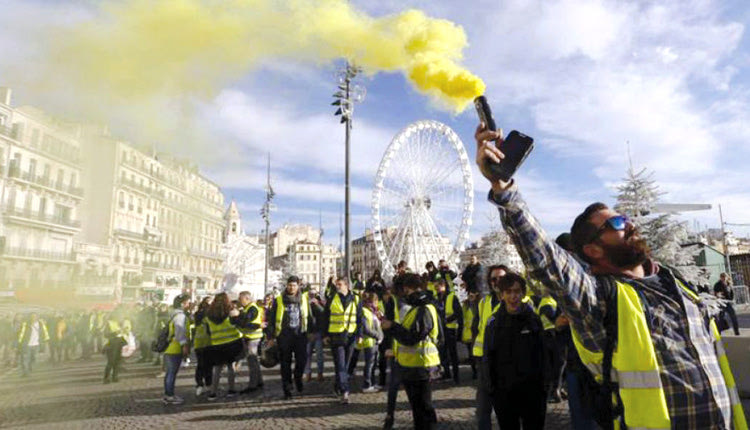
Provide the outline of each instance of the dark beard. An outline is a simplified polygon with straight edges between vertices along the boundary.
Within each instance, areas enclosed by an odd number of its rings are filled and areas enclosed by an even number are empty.
[[[638,266],[646,262],[649,257],[650,250],[645,240],[639,236],[632,230],[626,239],[625,243],[618,245],[603,245],[608,257],[612,264],[619,268],[628,269]]]

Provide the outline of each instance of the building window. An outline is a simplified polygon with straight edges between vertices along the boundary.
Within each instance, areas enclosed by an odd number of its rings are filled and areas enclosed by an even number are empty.
[[[119,193],[118,201],[118,205],[120,209],[124,209],[125,201],[124,194],[121,190]]]

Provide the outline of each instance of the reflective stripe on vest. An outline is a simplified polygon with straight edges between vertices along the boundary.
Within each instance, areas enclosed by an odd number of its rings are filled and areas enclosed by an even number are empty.
[[[169,343],[166,350],[165,349],[164,354],[173,355],[182,355],[182,348],[178,341],[175,338],[175,333],[174,318],[171,318],[169,325]]]
[[[641,301],[635,288],[627,283],[617,280],[618,343],[612,359],[613,374],[612,379],[618,383],[620,397],[623,404],[623,420],[628,429],[667,429],[671,427],[671,421],[661,381],[659,367],[651,335]],[[730,395],[734,428],[747,429],[743,413],[729,365],[716,332],[714,334],[716,350],[725,384]],[[603,353],[590,351],[584,348],[578,333],[571,327],[572,338],[582,362],[594,373],[597,381],[601,381]],[[676,282],[692,301],[699,301],[698,296],[678,281]],[[715,331],[713,321],[711,331]]]
[[[227,317],[222,323],[217,325],[209,318],[206,319],[210,334],[211,345],[213,346],[225,344],[241,339],[242,336],[239,330],[235,326],[231,324],[230,319]]]
[[[243,336],[244,337],[251,340],[257,340],[263,338],[263,330],[261,326],[263,319],[263,314],[264,310],[259,306],[255,303],[250,303],[245,309],[245,316],[249,313],[250,309],[255,308],[257,312],[256,311],[256,316],[253,321],[249,322],[258,326],[258,328],[253,330],[245,327],[241,327],[240,330]]]
[[[464,321],[462,333],[462,343],[470,343],[472,340],[472,324],[474,316],[474,312],[470,303],[467,302],[463,309],[463,317]]]
[[[356,345],[355,348],[359,350],[367,349],[372,348],[375,344],[375,339],[371,337],[363,335],[357,337]],[[367,307],[363,307],[363,311],[364,321],[368,328],[373,329],[373,319],[374,315],[372,311]]]
[[[359,301],[356,296],[349,304],[346,309],[344,309],[339,294],[336,294],[332,300],[330,308],[330,315],[328,331],[330,333],[341,333],[345,332],[352,333],[356,331],[357,306]]]
[[[732,408],[732,420],[735,429],[747,430],[748,428],[741,401],[737,389],[735,380],[732,373],[720,333],[716,325],[715,320],[712,319],[710,323],[710,330],[712,335],[716,341],[716,351],[721,370],[729,395]]]
[[[493,294],[489,294],[480,300],[479,309],[479,323],[478,334],[475,340],[472,352],[475,357],[483,357],[483,344],[485,329],[491,315],[500,307],[501,301],[498,301],[497,305],[493,307],[491,306]]]
[[[439,321],[436,308],[431,303],[423,306],[432,319],[433,325],[432,329],[426,338],[415,345],[409,346],[401,344],[398,349],[397,361],[402,367],[419,368],[428,368],[440,366],[440,359],[437,346],[437,342],[439,335]],[[410,310],[406,315],[404,319],[403,327],[408,330],[414,325],[419,307]]]
[[[550,296],[547,296],[542,298],[536,310],[537,315],[539,315],[543,325],[544,330],[550,330],[555,328],[554,322],[550,320],[547,316],[541,313],[541,308],[545,306],[552,306],[553,312],[556,311],[557,305],[556,301]]]
[[[285,311],[285,307],[283,301],[283,294],[276,297],[276,308],[275,329],[274,331],[276,337],[281,333],[283,320],[283,316]],[[308,293],[301,293],[300,307],[301,329],[301,333],[307,333],[307,323],[309,308]]]
[[[196,350],[205,348],[211,345],[211,340],[207,329],[206,320],[204,319],[202,323],[195,326],[194,343],[194,347]]]
[[[454,313],[453,305],[455,294],[456,293],[452,292],[447,295],[445,309],[446,317],[446,322]],[[446,328],[457,329],[458,327],[458,320],[453,320],[455,321],[446,323]]]

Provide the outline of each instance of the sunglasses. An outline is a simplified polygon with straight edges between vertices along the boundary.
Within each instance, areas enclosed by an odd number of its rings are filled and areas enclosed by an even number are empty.
[[[627,216],[623,215],[618,215],[608,218],[604,223],[597,231],[592,240],[598,238],[602,233],[608,229],[615,231],[620,231],[625,229],[630,220]]]

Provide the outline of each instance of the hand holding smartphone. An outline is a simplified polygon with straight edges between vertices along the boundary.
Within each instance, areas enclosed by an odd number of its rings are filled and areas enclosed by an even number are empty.
[[[508,182],[533,149],[533,138],[532,138],[513,129],[500,143],[496,143],[497,148],[506,156],[501,162],[496,163],[488,159],[486,161],[488,170],[492,173],[494,177],[503,181]],[[484,123],[488,130],[497,131],[497,127],[487,100],[485,96],[479,96],[474,101],[478,116],[481,122]]]

